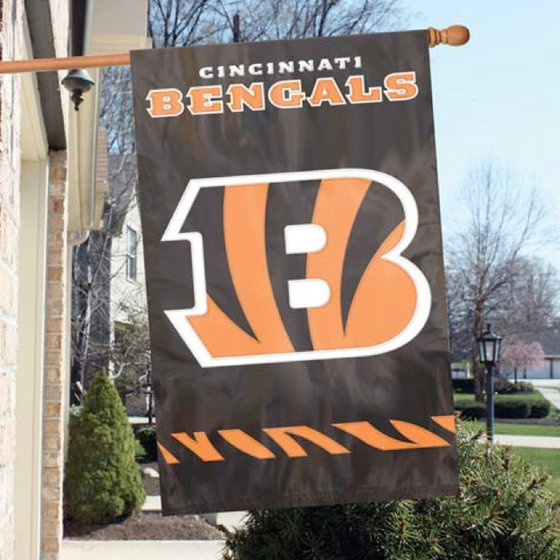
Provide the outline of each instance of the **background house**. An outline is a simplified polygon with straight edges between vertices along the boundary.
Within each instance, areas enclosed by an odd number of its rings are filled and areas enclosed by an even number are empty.
[[[537,368],[529,368],[526,373],[527,379],[560,379],[560,325],[556,325],[551,328],[547,329],[542,332],[526,336],[526,340],[532,342],[539,342],[542,346],[545,355],[543,364]]]
[[[140,214],[136,190],[137,182],[136,156],[110,156],[110,170],[112,197],[117,207],[112,228],[109,317],[113,355],[111,370],[125,403],[128,414],[132,416],[145,416],[151,406],[148,397],[151,390],[151,368],[147,312],[146,286]]]
[[[90,235],[87,241],[73,250],[72,295],[72,399],[78,404],[84,389],[88,388],[95,374],[104,369],[113,377],[131,415],[143,415],[147,412],[146,393],[150,367],[148,340],[147,307],[140,217],[136,193],[137,177],[135,154],[108,154],[104,145],[105,153],[98,152],[98,167],[107,169],[107,196],[104,206],[101,228]],[[99,138],[106,138],[105,131],[100,131]]]

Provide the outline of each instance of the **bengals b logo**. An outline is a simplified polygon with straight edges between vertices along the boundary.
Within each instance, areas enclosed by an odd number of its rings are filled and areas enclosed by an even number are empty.
[[[190,241],[195,305],[189,309],[165,310],[166,315],[202,367],[209,367],[370,356],[385,353],[403,346],[415,337],[426,323],[431,308],[431,293],[425,275],[402,254],[414,238],[418,223],[418,212],[414,198],[406,186],[394,177],[378,171],[359,168],[197,179],[190,181],[162,237],[162,241]]]

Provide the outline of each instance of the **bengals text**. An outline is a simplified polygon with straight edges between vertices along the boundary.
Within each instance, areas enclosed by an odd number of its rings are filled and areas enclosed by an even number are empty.
[[[262,82],[254,82],[247,85],[242,83],[234,83],[225,88],[221,85],[191,86],[185,93],[175,88],[151,89],[146,98],[148,102],[147,111],[153,118],[177,117],[184,113],[185,108],[194,116],[224,113],[226,109],[231,112],[256,111],[263,111],[270,107],[281,109],[300,109],[306,104],[313,108],[328,106],[340,106],[352,104],[380,103],[386,100],[392,102],[413,100],[419,92],[415,71],[403,71],[387,74],[382,81],[382,85],[367,84],[363,74],[350,75],[342,84],[333,77],[322,77],[315,80],[309,90],[305,91],[300,79],[279,80],[267,86]]]

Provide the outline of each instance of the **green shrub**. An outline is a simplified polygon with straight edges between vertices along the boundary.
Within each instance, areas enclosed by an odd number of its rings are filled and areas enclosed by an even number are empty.
[[[546,417],[550,414],[552,407],[550,403],[538,392],[528,390],[533,386],[529,383],[520,382],[517,388],[525,390],[517,392],[515,390],[495,396],[495,414],[496,418],[520,419],[529,418],[542,418]],[[461,412],[463,418],[470,419],[479,419],[486,416],[484,403],[480,403],[474,400],[474,395],[465,393],[465,394],[458,393],[454,397],[454,403],[455,409]]]
[[[117,517],[138,511],[145,498],[145,494],[141,480],[139,467],[135,461],[135,439],[118,393],[106,374],[99,374],[95,378],[84,399],[81,411],[73,416],[69,426],[69,444],[64,483],[64,507],[66,516],[82,523],[96,523],[109,521]]]
[[[452,382],[453,390],[458,393],[474,393],[474,378],[466,378],[464,379],[453,379]]]
[[[147,453],[145,449],[138,439],[135,439],[135,458],[137,459],[145,457]]]
[[[497,392],[501,394],[526,393],[534,393],[534,386],[529,382],[521,381],[514,383],[507,381],[506,383],[497,388]]]
[[[557,560],[560,556],[560,507],[546,487],[547,476],[504,447],[496,446],[490,449],[478,442],[474,433],[460,427],[458,434],[458,452],[460,479],[460,493],[458,497],[414,501],[408,500],[357,505],[304,508],[251,512],[245,527],[228,536],[224,560],[348,560],[352,559],[375,560]]]
[[[136,435],[137,439],[145,450],[145,456],[147,460],[153,461],[157,461],[158,458],[157,455],[156,431],[154,427],[143,427],[138,430]]]
[[[503,418],[540,418],[548,416],[551,409],[550,403],[537,392],[532,393],[516,394],[500,395],[495,398],[495,411],[496,417]]]
[[[474,401],[457,404],[455,408],[461,412],[461,417],[467,419],[480,419],[486,417],[486,404]]]
[[[545,399],[540,399],[542,400],[532,402],[530,408],[529,418],[543,418],[547,417],[550,413],[551,405],[549,401]]]
[[[532,383],[523,381],[519,381],[519,382],[511,384],[511,392],[520,392],[529,393],[534,392],[534,387]]]
[[[514,392],[495,396],[494,404],[495,418],[519,419],[532,418],[543,418],[549,416],[551,409],[551,404],[537,392],[533,391],[532,393],[525,393],[519,394]],[[479,419],[486,416],[486,408],[485,403],[480,403],[474,400],[473,395],[464,394],[460,394],[454,397],[454,403],[455,409],[461,412],[463,418],[470,419]]]
[[[528,401],[519,399],[513,400],[503,400],[496,397],[494,405],[494,409],[495,417],[500,418],[508,418],[521,419],[529,417],[530,409],[530,405]]]

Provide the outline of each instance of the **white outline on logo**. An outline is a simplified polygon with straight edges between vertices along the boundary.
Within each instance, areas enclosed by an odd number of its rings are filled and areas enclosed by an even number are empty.
[[[166,315],[202,368],[229,366],[374,356],[392,351],[408,343],[422,330],[428,318],[431,307],[431,291],[427,280],[419,268],[401,255],[413,239],[418,227],[418,211],[414,197],[407,187],[395,177],[379,171],[353,168],[337,169],[195,179],[190,180],[162,237],[161,242],[183,240],[191,242],[194,295],[194,307],[187,309],[165,310]],[[348,178],[365,179],[389,188],[399,199],[403,207],[405,219],[403,236],[397,245],[381,258],[397,265],[407,272],[413,281],[417,294],[416,308],[410,321],[402,331],[390,340],[373,346],[350,348],[224,357],[213,357],[188,321],[188,317],[203,315],[207,312],[207,299],[203,240],[200,232],[180,232],[200,190],[204,188],[231,187],[253,184]]]

